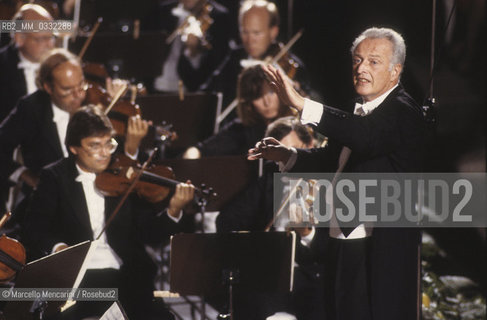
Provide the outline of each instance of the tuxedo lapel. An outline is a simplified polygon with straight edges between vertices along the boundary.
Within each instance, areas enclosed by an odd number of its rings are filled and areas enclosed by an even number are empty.
[[[10,50],[11,60],[12,61],[11,66],[15,71],[11,73],[16,78],[12,79],[12,83],[14,83],[18,86],[17,91],[18,89],[18,93],[21,97],[27,93],[27,89],[25,75],[23,69],[18,68],[18,65],[20,62],[19,54],[17,49],[13,47],[11,47],[12,49]]]
[[[45,139],[52,148],[52,150],[58,155],[58,159],[59,158],[65,157],[61,147],[61,143],[57,129],[56,125],[53,120],[53,113],[51,104],[50,100],[47,96],[46,99],[40,104],[39,109],[40,115],[38,118],[41,124],[41,134],[45,136]]]
[[[70,159],[69,163],[68,161],[67,176],[61,178],[62,184],[64,185],[66,192],[66,200],[67,204],[71,207],[71,211],[75,217],[79,220],[81,225],[88,230],[90,235],[92,235],[91,226],[85,195],[83,190],[82,183],[75,180],[78,174],[75,164],[74,159]]]

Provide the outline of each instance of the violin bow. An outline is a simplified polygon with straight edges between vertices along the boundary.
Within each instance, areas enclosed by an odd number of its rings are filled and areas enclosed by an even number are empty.
[[[289,202],[292,196],[297,192],[298,188],[303,180],[303,178],[300,178],[294,186],[288,193],[287,197],[285,199],[282,203],[278,210],[274,215],[273,219],[269,222],[264,230],[265,232],[269,232],[272,226],[275,222],[282,214],[283,213],[286,206]]]
[[[127,88],[127,83],[123,83],[118,91],[117,91],[110,104],[105,110],[105,115],[107,115],[115,104],[116,104],[123,94]]]
[[[100,233],[96,238],[97,241],[102,235],[111,223],[115,217],[118,213],[122,206],[125,202],[131,192],[132,192],[144,171],[151,161],[157,149],[158,148],[154,148],[149,155],[148,159],[145,161],[141,168],[137,173],[134,179],[117,205],[117,206],[112,213],[106,222],[104,227]]]
[[[268,63],[273,64],[280,60],[290,49],[295,43],[302,35],[304,31],[302,28],[301,30],[296,33],[281,49],[270,61],[265,61],[265,63]]]
[[[79,60],[82,60],[83,57],[92,40],[98,29],[103,19],[102,17],[99,17],[93,28],[93,29],[90,35],[86,41],[85,42],[78,56],[79,56]]]
[[[8,220],[12,214],[9,210],[8,212],[6,212],[0,220],[0,230],[3,227]]]

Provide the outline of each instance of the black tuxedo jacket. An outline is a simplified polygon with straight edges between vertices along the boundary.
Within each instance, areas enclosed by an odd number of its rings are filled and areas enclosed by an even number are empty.
[[[10,112],[15,106],[19,99],[27,93],[26,81],[23,70],[18,68],[18,65],[20,61],[18,50],[13,44],[3,47],[0,51],[0,121],[2,121]]]
[[[401,86],[397,86],[389,95],[372,113],[363,117],[325,106],[322,118],[316,130],[330,138],[330,145],[326,148],[307,150],[298,150],[298,159],[292,170],[298,172],[315,171],[335,172],[337,168],[338,158],[342,146],[348,146],[352,151],[344,172],[421,172],[424,149],[425,125],[420,108]],[[415,319],[416,315],[418,246],[420,238],[418,229],[408,228],[375,228],[367,248],[367,280],[369,284],[370,305],[372,310],[373,319]]]
[[[19,165],[13,162],[12,157],[13,152],[16,147],[20,146],[22,150],[24,165],[35,173],[39,173],[44,166],[60,159],[64,157],[59,136],[57,132],[56,125],[53,121],[53,114],[50,97],[46,92],[39,90],[34,93],[21,99],[10,115],[0,124],[0,160],[0,176],[3,181],[7,181],[8,177]]]
[[[85,196],[81,182],[75,180],[78,174],[74,159],[71,157],[60,160],[41,171],[40,183],[32,195],[25,218],[25,235],[27,247],[31,258],[41,255],[49,254],[56,243],[63,242],[71,246],[87,240],[93,240],[93,236]],[[140,287],[149,296],[155,272],[155,267],[145,250],[142,244],[147,243],[151,244],[167,240],[169,235],[178,231],[178,224],[168,218],[165,212],[158,214],[158,208],[141,200],[134,195],[127,200],[106,231],[107,241],[122,261],[122,273],[124,281],[135,279],[141,283],[134,281],[130,287]],[[105,218],[109,217],[119,202],[120,197],[105,197]]]
[[[315,170],[335,172],[338,166],[338,156],[343,145],[349,147],[352,152],[344,171],[361,173],[370,172],[421,172],[422,168],[426,128],[420,108],[417,104],[404,90],[400,84],[389,95],[373,112],[366,116],[362,117],[328,106],[324,106],[322,117],[316,130],[329,138],[329,147],[306,150],[298,150],[298,160],[292,170],[297,172]]]

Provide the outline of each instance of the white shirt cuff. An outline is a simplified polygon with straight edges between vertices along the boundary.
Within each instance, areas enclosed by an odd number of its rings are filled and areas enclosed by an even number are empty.
[[[138,148],[135,154],[136,155],[131,155],[130,153],[126,152],[124,152],[126,156],[133,160],[137,160],[138,155],[139,153],[139,151]]]
[[[291,147],[292,154],[291,155],[287,162],[288,163],[279,162],[279,171],[282,172],[286,172],[290,170],[294,165],[297,159],[297,150],[293,147]]]
[[[168,217],[176,223],[178,223],[181,219],[183,214],[183,210],[180,210],[180,211],[177,217],[175,217],[169,214],[169,213],[166,209],[166,213]]]
[[[24,166],[22,166],[18,168],[10,175],[9,179],[13,182],[16,183],[19,181],[20,177],[25,170],[27,170],[28,169]]]
[[[304,103],[303,110],[301,116],[301,120],[302,124],[309,124],[316,125],[320,122],[323,112],[323,106],[322,104],[306,98],[304,99]]]
[[[301,237],[301,244],[307,247],[310,247],[310,245],[314,237],[316,232],[314,227],[312,227],[311,230],[311,232],[307,235],[303,237]]]

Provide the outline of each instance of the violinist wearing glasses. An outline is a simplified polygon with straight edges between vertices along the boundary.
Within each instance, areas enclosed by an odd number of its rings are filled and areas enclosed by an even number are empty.
[[[154,244],[168,239],[169,234],[179,231],[178,222],[182,215],[182,209],[194,198],[194,187],[188,182],[178,184],[166,207],[164,203],[150,203],[134,194],[129,196],[110,224],[106,222],[118,204],[121,197],[103,196],[95,180],[98,174],[106,169],[116,148],[113,128],[109,120],[98,107],[91,105],[80,108],[72,115],[67,128],[65,144],[70,156],[48,166],[41,171],[40,182],[32,197],[28,207],[26,218],[26,242],[31,251],[45,255],[87,240],[100,239],[80,287],[91,288],[118,288],[120,300],[130,319],[173,319],[162,303],[156,304],[152,302],[153,279],[156,269],[144,249],[143,243]],[[61,319],[82,319],[86,317],[101,316],[109,306],[101,302],[82,302],[78,301],[75,306],[62,313]]]
[[[164,31],[168,36],[166,40],[169,50],[160,75],[154,79],[152,86],[155,91],[164,92],[173,92],[179,90],[179,80],[183,83],[185,89],[189,91],[196,91],[221,61],[228,50],[229,33],[228,28],[229,24],[228,11],[225,7],[213,0],[161,0],[152,15],[142,21],[142,27],[147,30],[155,29]]]
[[[68,155],[68,151],[64,144],[67,125],[71,114],[81,107],[85,98],[85,82],[83,72],[77,57],[63,49],[54,49],[47,54],[41,62],[36,81],[39,89],[32,94],[21,99],[10,115],[0,124],[0,180],[2,185],[13,184],[23,181],[22,193],[27,196],[38,183],[38,176],[41,168]],[[139,118],[130,118],[125,139],[124,150],[126,154],[135,156],[140,142],[147,132],[149,123]],[[13,160],[14,151],[19,145],[23,161],[23,165]],[[10,206],[13,210],[21,199],[17,196],[17,200],[11,200]],[[14,211],[13,222],[17,213]]]

